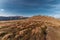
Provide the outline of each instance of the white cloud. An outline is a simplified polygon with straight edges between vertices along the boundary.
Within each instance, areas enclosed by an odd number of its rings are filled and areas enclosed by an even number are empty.
[[[60,18],[60,4],[56,4],[51,6],[54,8],[50,9],[51,12],[49,16],[52,16],[56,18]]]
[[[0,11],[0,16],[16,16],[13,14],[8,12]]]
[[[4,9],[0,9],[0,11],[2,11],[3,13]]]
[[[51,16],[56,18],[60,18],[60,11],[56,11],[52,13],[48,16]]]

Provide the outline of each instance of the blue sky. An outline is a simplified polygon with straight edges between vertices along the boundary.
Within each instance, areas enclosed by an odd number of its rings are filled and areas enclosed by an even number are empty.
[[[60,0],[0,0],[0,16],[27,16],[40,15],[45,15],[49,16],[60,17]]]

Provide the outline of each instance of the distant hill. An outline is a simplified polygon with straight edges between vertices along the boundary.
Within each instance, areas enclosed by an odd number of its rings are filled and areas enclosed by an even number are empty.
[[[0,16],[0,21],[12,20],[16,20],[25,19],[29,17],[17,16],[10,16],[8,17]]]
[[[9,21],[0,21],[0,40],[60,40],[60,20],[56,19],[52,17],[44,16],[34,16],[27,19],[21,20],[15,20],[11,21],[13,20]]]

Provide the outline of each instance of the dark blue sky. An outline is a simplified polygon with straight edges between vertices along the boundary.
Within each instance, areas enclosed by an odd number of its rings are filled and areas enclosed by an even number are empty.
[[[46,15],[51,16],[60,17],[60,0],[0,0],[0,16],[12,16],[16,15],[20,16],[18,15],[23,16],[27,16],[40,15]]]

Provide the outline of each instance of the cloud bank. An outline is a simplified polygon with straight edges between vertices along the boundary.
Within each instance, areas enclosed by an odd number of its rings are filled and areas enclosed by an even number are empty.
[[[39,14],[45,15],[49,15],[53,16],[54,14],[54,18],[56,15],[56,17],[60,17],[59,14],[60,16],[60,0],[0,0],[0,9],[2,9],[2,8],[6,10],[6,12],[9,12],[10,14],[21,15],[27,16],[30,15],[28,16],[37,15],[41,15]]]

